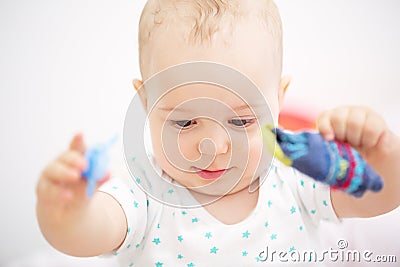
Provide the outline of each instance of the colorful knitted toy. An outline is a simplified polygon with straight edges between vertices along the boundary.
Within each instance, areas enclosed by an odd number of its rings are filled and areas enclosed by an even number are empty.
[[[264,126],[262,130],[264,140],[268,148],[273,152],[275,157],[286,165],[294,168],[316,180],[328,184],[332,188],[344,191],[356,197],[360,197],[364,194],[366,190],[377,191],[381,190],[383,186],[383,182],[380,176],[364,161],[359,153],[349,145],[345,143],[337,141],[326,141],[318,132],[306,132],[293,133],[269,126]]]

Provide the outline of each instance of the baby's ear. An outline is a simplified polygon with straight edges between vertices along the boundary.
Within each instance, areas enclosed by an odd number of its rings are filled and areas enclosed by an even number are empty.
[[[139,95],[140,98],[143,106],[146,111],[147,109],[147,96],[144,89],[143,87],[142,89],[143,83],[141,80],[135,79],[134,79],[132,83],[135,89]]]
[[[278,92],[278,98],[279,106],[279,110],[281,110],[283,106],[283,102],[285,95],[286,92],[291,82],[291,77],[289,76],[283,76],[280,81]]]

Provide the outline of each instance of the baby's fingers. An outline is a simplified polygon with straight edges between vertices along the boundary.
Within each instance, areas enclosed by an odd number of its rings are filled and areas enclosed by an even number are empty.
[[[332,112],[331,110],[327,110],[327,111],[322,112],[319,116],[317,120],[317,126],[318,130],[321,134],[326,140],[331,141],[335,138],[335,134],[331,121],[331,116]]]
[[[326,140],[331,141],[334,139],[348,143],[354,147],[362,149],[368,149],[375,146],[378,142],[383,133],[387,128],[383,118],[369,108],[360,106],[362,107],[341,107],[323,112],[318,118],[317,125],[320,132]]]
[[[360,140],[360,146],[364,149],[368,149],[376,146],[383,135],[387,128],[386,124],[382,117],[376,113],[372,112],[367,114],[362,134]]]
[[[70,150],[74,150],[81,153],[82,155],[86,150],[86,146],[83,139],[83,135],[82,133],[78,133],[77,135],[76,133],[71,141],[70,146]]]
[[[86,169],[88,164],[86,159],[84,156],[84,155],[77,151],[73,150],[70,150],[63,153],[59,156],[59,161],[60,161],[68,166],[77,170],[81,172]]]
[[[81,176],[81,172],[77,169],[76,168],[72,168],[60,161],[54,161],[54,162],[48,165],[44,170],[42,174],[42,177],[55,183],[75,183],[80,180]]]
[[[319,116],[317,124],[319,130],[326,140],[331,141],[334,139],[355,144],[359,142],[360,137],[362,128],[365,118],[365,112],[360,109],[345,107],[340,107],[324,112]]]
[[[346,131],[344,139],[340,139],[340,140],[348,143],[352,146],[358,148],[362,145],[362,137],[366,123],[367,115],[368,114],[366,108],[360,107],[357,107],[349,109],[346,124]]]
[[[44,201],[51,202],[49,203],[56,204],[53,200],[62,200],[67,201],[73,198],[73,192],[71,188],[66,185],[60,183],[56,183],[53,181],[42,176],[37,185],[36,191],[39,200]]]

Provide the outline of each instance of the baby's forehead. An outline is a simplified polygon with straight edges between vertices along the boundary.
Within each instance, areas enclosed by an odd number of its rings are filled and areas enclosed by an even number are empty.
[[[249,88],[245,94],[244,93],[231,88],[226,88],[219,85],[203,83],[197,83],[181,86],[168,91],[168,92],[158,96],[158,99],[154,102],[152,111],[171,116],[172,115],[189,115],[194,117],[209,116],[214,116],[221,115],[222,117],[231,116],[235,116],[246,113],[248,115],[254,114],[268,108],[265,100],[260,96],[262,95],[248,92],[253,89]],[[254,88],[253,90],[258,90]]]
[[[268,32],[272,37],[272,49],[276,50],[277,64],[279,69],[281,64],[282,36],[281,22],[278,10],[272,0],[263,0],[257,1],[249,0],[245,1],[233,0],[229,1],[213,0],[196,1],[174,0],[149,0],[144,9],[141,18],[139,28],[139,46],[140,68],[142,73],[142,77],[146,78],[150,75],[148,71],[153,60],[157,60],[153,54],[155,50],[160,50],[172,54],[179,53],[180,50],[191,46],[198,46],[202,51],[216,45],[226,44],[228,45],[232,42],[233,32],[237,30],[240,23],[247,21],[251,21],[260,26],[260,32],[255,34],[261,34],[261,31]],[[253,47],[252,40],[248,40],[247,47],[249,48]],[[254,31],[254,25],[249,25],[247,31]],[[168,45],[173,41],[177,41],[176,45]]]

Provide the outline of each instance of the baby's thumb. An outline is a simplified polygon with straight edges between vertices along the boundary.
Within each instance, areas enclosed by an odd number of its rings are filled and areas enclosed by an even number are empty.
[[[82,133],[79,133],[75,134],[70,144],[70,149],[73,150],[74,150],[83,154],[86,150],[86,147],[83,140],[83,135]]]

